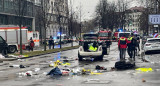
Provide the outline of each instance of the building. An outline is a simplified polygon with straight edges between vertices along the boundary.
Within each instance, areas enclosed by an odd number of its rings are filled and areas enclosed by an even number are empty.
[[[19,24],[18,21],[19,23],[18,18],[19,20],[18,14],[19,16],[18,9],[19,9],[18,4],[18,0],[0,0],[0,25],[17,25]],[[31,30],[35,30],[35,24],[34,9],[34,0],[24,0],[24,2],[22,6],[24,7],[23,12],[22,11],[19,13],[23,13],[23,17],[21,18],[23,18],[22,23],[23,26],[27,26],[31,32]]]
[[[133,7],[127,10],[125,15],[126,15],[125,21],[126,19],[125,25],[125,29],[129,31],[139,31],[140,30],[140,26],[139,19],[141,15],[144,10],[144,7],[140,7],[134,6],[136,7]]]
[[[48,25],[46,31],[46,37],[49,38],[51,36],[56,36],[60,34],[60,26],[61,24],[62,32],[61,34],[65,34],[68,35],[68,0],[35,0],[35,5],[36,11],[35,13],[36,17],[35,15],[36,21],[36,30],[39,31],[42,36],[42,38],[43,38],[45,34],[44,31],[45,33],[44,29],[43,24],[40,23],[42,19],[40,20],[41,17],[44,17],[40,14],[43,13],[44,13],[44,9],[43,11],[42,8],[45,9],[43,8],[50,9],[45,12],[47,16],[48,16],[48,19],[47,19],[49,22],[50,23],[46,25]],[[60,20],[60,24],[59,22]],[[39,12],[40,11],[42,12]]]
[[[46,32],[47,36],[47,37],[52,36],[56,36],[60,34],[60,26],[61,23],[62,32],[61,34],[67,34],[68,36],[68,0],[50,0],[50,4],[51,8],[49,12],[52,16],[51,17],[51,22],[52,22],[47,29],[47,34]],[[58,23],[60,22],[60,24]]]

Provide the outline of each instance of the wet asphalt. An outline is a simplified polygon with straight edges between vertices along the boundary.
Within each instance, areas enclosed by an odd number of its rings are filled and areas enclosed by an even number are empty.
[[[111,49],[110,54],[104,56],[104,60],[102,61],[92,61],[89,57],[88,59],[81,62],[77,61],[78,55],[78,49],[75,49],[56,53],[45,55],[40,56],[26,59],[21,59],[14,61],[6,61],[2,63],[0,63],[0,86],[160,86],[160,58],[160,53],[156,53],[156,54],[152,53],[144,57],[147,58],[149,62],[143,62],[140,56],[136,56],[136,67],[131,69],[123,70],[111,70],[111,67],[114,67],[115,62],[118,60],[119,56],[119,52],[117,47],[117,43],[113,43],[110,49]],[[64,57],[68,57],[68,61],[71,65],[64,66],[60,65],[59,68],[61,69],[65,68],[74,69],[83,69],[81,68],[89,69],[93,71],[95,71],[95,66],[98,65],[102,66],[108,69],[107,70],[101,73],[103,74],[95,75],[88,74],[84,75],[75,75],[57,76],[53,77],[47,76],[45,75],[54,67],[49,67],[49,65],[57,60],[59,60],[63,62],[64,58]],[[154,70],[150,72],[142,72],[135,70],[138,68],[151,68]],[[16,65],[20,65],[20,64],[25,66],[26,68],[9,67],[9,66]],[[28,71],[32,71],[33,75],[29,76],[27,76],[23,75]],[[41,69],[37,71],[36,70],[36,69]]]

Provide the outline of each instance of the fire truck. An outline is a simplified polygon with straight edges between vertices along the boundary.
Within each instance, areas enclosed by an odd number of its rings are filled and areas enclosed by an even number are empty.
[[[113,43],[111,42],[112,36],[112,32],[109,30],[100,30],[98,33],[99,38],[98,36],[99,42],[102,46],[103,52],[104,55],[108,55],[110,51],[110,45]]]
[[[8,45],[8,51],[9,53],[13,53],[17,51],[18,51],[18,50],[20,47],[20,28],[17,26],[0,26],[0,36],[5,40]],[[39,32],[36,32],[28,31],[27,27],[23,27],[21,28],[22,32],[22,49],[26,49],[29,45],[29,41],[32,36],[33,41],[35,42],[35,46],[39,46]]]

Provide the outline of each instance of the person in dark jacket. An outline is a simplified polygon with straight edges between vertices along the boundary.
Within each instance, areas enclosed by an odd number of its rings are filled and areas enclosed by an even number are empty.
[[[135,52],[137,44],[137,41],[134,35],[132,35],[131,46],[131,52],[132,50],[130,60],[131,62],[134,58],[135,60]]]
[[[34,45],[35,45],[33,39],[31,37],[30,42],[30,47],[29,52],[30,50],[33,51]]]
[[[53,39],[51,35],[50,38],[48,42],[49,43],[48,46],[49,44],[49,48],[50,50],[53,45]]]
[[[132,58],[132,42],[131,44],[132,38],[130,34],[129,37],[126,39],[128,40],[127,47],[127,51],[130,58]]]

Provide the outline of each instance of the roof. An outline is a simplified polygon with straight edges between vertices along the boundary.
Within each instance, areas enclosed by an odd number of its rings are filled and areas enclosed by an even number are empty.
[[[101,32],[103,33],[104,32],[112,32],[107,30],[107,31],[100,30],[102,31],[98,31]]]
[[[136,7],[133,7],[127,10],[128,11],[135,11],[138,12],[136,11],[140,12],[144,11],[145,8],[141,6],[140,7],[134,6]]]
[[[160,38],[147,38],[147,40],[158,39],[160,39]]]
[[[10,29],[15,30],[20,29],[19,27],[0,27],[0,30],[12,30]],[[21,27],[21,29],[27,29],[26,28],[28,27]]]

